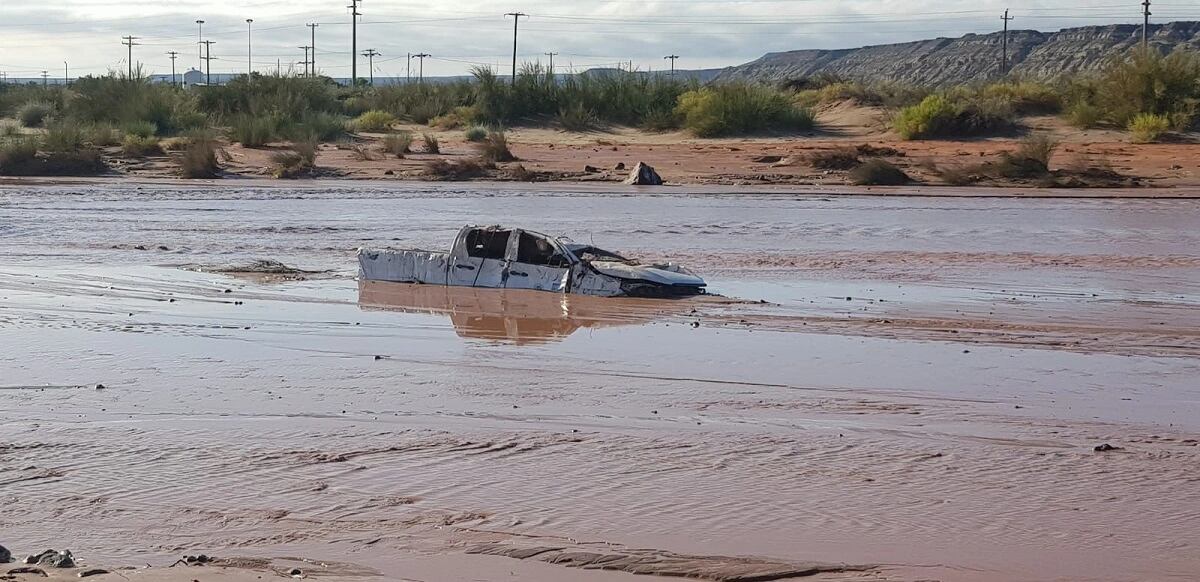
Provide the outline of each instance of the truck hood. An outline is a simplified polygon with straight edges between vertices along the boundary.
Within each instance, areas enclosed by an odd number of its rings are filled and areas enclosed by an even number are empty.
[[[703,287],[707,284],[703,279],[692,274],[677,265],[634,265],[613,261],[593,261],[589,264],[597,271],[602,274],[626,280],[639,280],[667,286]]]

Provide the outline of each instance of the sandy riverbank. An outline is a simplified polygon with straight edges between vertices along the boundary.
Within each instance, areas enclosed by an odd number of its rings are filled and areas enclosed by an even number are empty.
[[[1038,190],[1039,180],[985,180],[969,186],[948,186],[947,172],[971,173],[974,166],[998,160],[1002,153],[1018,149],[1022,135],[984,139],[903,141],[888,129],[887,111],[844,103],[822,109],[817,132],[795,135],[702,140],[681,132],[655,133],[617,127],[589,132],[565,132],[550,128],[515,128],[507,131],[517,162],[504,165],[484,178],[526,182],[610,183],[622,181],[634,165],[642,161],[656,168],[669,183],[683,185],[725,185],[845,186],[851,183],[847,171],[815,168],[810,158],[816,153],[862,148],[864,158],[881,157],[903,169],[915,182],[901,191],[920,189],[931,195],[986,195],[997,187],[1021,195],[1110,196],[1120,188],[1130,188],[1141,196],[1195,196],[1200,186],[1200,142],[1187,135],[1173,143],[1133,144],[1125,132],[1099,129],[1078,130],[1051,116],[1022,119],[1023,133],[1047,135],[1060,144],[1050,162],[1050,168],[1062,174],[1056,182],[1073,187]],[[447,130],[411,125],[396,127],[415,134],[414,152],[399,158],[383,151],[380,134],[362,134],[346,142],[321,144],[315,175],[324,180],[427,181],[426,164],[438,160],[460,161],[475,158],[475,145],[465,139],[462,129]],[[227,143],[222,154],[225,179],[269,180],[273,173],[272,155],[287,144],[252,149]],[[128,160],[111,148],[116,177],[136,179],[172,178],[178,172],[169,155]],[[421,134],[438,137],[440,154],[422,153]],[[883,188],[864,191],[887,193],[894,189]]]

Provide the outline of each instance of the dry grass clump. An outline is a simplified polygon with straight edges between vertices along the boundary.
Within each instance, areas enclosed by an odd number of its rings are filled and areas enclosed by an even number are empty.
[[[507,138],[503,131],[495,130],[488,132],[487,137],[475,145],[481,160],[495,164],[514,161],[518,160],[511,152]]]
[[[904,171],[893,164],[881,159],[870,159],[853,169],[848,176],[855,185],[904,185],[913,181]]]

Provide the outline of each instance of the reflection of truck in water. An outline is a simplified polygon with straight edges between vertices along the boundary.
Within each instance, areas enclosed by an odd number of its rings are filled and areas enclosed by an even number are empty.
[[[414,250],[359,250],[360,278],[366,281],[381,281],[469,287],[524,289],[602,296],[657,297],[680,297],[704,294],[706,282],[675,264],[643,264],[595,247],[520,229],[468,226],[460,231],[449,253]]]

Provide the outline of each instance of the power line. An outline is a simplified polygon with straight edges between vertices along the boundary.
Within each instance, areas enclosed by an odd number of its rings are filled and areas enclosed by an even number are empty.
[[[315,31],[319,24],[314,22],[305,25],[310,29],[310,37],[311,35],[310,45],[312,48],[312,57],[305,60],[309,60],[311,64],[312,76],[316,76],[315,58],[316,54],[315,37]]]
[[[512,69],[512,81],[515,85],[517,72],[517,53],[518,45],[517,41],[518,29],[518,24],[521,17],[526,17],[529,15],[519,12],[505,13],[506,17],[510,16],[514,18],[513,33],[513,46]]]
[[[352,4],[348,7],[351,9],[352,35],[351,58],[352,59],[351,74],[351,87],[357,86],[357,29],[358,17],[362,15],[358,11],[358,5],[361,0],[351,0]]]
[[[411,55],[411,57],[419,59],[419,83],[423,83],[423,65],[424,59],[432,56],[427,53],[418,53],[420,54]]]
[[[140,43],[133,42],[140,37],[127,36],[122,38],[123,40],[122,44],[128,47],[128,76],[131,80],[133,76],[132,47]]]
[[[204,46],[205,55],[203,58],[205,62],[205,67],[206,85],[211,86],[211,61],[213,58],[211,55],[211,45],[216,44],[216,41],[205,40],[199,43]]]
[[[374,81],[373,77],[374,71],[374,56],[380,56],[379,52],[372,48],[363,52],[362,55],[369,59],[369,85],[374,87]]]
[[[170,58],[171,62],[172,78],[172,84],[173,86],[177,85],[176,76],[176,60],[179,53],[176,51],[169,51],[165,54],[168,54]]]
[[[677,55],[673,54],[664,57],[664,59],[670,61],[670,76],[673,78],[675,75],[675,68],[676,62],[680,57]]]
[[[1002,52],[1001,67],[1000,71],[1002,75],[1007,74],[1008,70],[1008,23],[1016,18],[1009,16],[1009,10],[1006,9],[1002,18],[1003,22]]]
[[[1144,19],[1142,31],[1142,40],[1143,50],[1148,50],[1149,44],[1149,35],[1148,31],[1149,25],[1149,21],[1151,14],[1150,10],[1151,4],[1151,0],[1144,0],[1143,4],[1143,13]]]
[[[549,62],[548,69],[552,77],[555,72],[554,61],[554,57],[560,53],[554,52],[543,53],[549,57]]]

